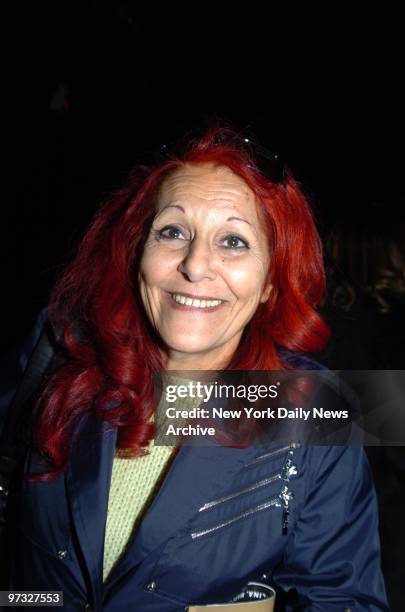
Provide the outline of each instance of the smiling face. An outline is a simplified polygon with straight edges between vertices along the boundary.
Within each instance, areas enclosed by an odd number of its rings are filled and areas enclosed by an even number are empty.
[[[243,330],[260,304],[268,299],[271,288],[266,282],[270,259],[267,237],[262,230],[263,224],[258,216],[255,194],[243,180],[227,167],[207,164],[187,164],[164,180],[157,198],[157,210],[142,256],[138,279],[141,296],[148,318],[166,346],[167,369],[218,369],[225,366],[238,346]]]

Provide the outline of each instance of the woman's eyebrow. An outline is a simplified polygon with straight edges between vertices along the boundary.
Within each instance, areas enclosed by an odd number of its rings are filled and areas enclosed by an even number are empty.
[[[232,216],[228,218],[227,221],[230,221],[235,220],[244,222],[250,225],[252,224],[248,221],[242,218],[237,217],[233,216]]]
[[[155,218],[155,219],[159,217],[165,210],[172,207],[178,209],[185,214],[185,210],[182,206],[175,204],[168,204],[162,209],[158,212]],[[230,216],[232,217],[228,217],[226,221],[232,221],[234,220],[243,222],[249,224],[247,225],[251,225],[252,224],[248,221],[242,218],[235,216]]]
[[[155,219],[161,215],[166,209],[173,207],[178,209],[184,213],[185,213],[185,211],[183,207],[179,205],[174,204],[170,204],[168,205],[167,205],[163,208],[156,214]]]

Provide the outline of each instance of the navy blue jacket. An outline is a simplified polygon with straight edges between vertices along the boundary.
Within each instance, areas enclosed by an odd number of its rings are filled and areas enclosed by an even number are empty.
[[[103,585],[103,549],[109,487],[117,430],[88,414],[78,425],[78,444],[64,475],[53,481],[41,483],[22,482],[13,548],[10,589],[39,590],[63,590],[65,611],[83,610],[87,604],[97,611],[181,612],[191,603],[225,602],[235,596],[249,580],[262,579],[271,582],[281,591],[290,593],[287,610],[388,610],[380,564],[376,502],[369,468],[363,449],[341,446],[292,448],[278,444],[240,449],[222,447],[213,442],[211,447],[182,447],[176,456],[158,492],[124,555]],[[40,460],[33,452],[27,459],[26,468],[32,472],[44,470]],[[285,515],[283,504],[286,495],[291,500],[288,531],[283,530]]]

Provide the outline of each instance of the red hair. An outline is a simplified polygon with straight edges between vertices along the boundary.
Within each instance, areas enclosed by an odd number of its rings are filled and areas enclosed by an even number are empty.
[[[186,163],[214,163],[227,166],[244,179],[256,195],[268,236],[271,253],[269,276],[273,287],[268,301],[260,306],[245,329],[239,347],[227,369],[274,370],[287,368],[278,352],[279,348],[302,352],[318,351],[323,347],[328,337],[328,329],[315,309],[323,297],[325,282],[321,244],[307,200],[295,179],[288,172],[282,184],[272,183],[261,174],[255,165],[251,151],[230,127],[208,127],[202,137],[191,141],[181,154],[171,157],[154,167],[139,166],[130,176],[126,186],[115,193],[97,212],[80,245],[75,257],[51,291],[49,306],[49,318],[56,336],[61,338],[67,362],[51,377],[37,402],[35,443],[38,450],[51,461],[57,474],[66,465],[71,434],[78,418],[89,411],[118,428],[117,446],[131,456],[141,455],[154,434],[150,419],[153,409],[153,374],[162,368],[160,341],[151,328],[141,302],[137,284],[137,268],[154,215],[156,197],[163,179]]]

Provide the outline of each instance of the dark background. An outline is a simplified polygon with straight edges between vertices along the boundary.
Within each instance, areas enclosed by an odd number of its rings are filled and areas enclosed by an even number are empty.
[[[9,42],[6,56],[5,97],[10,106],[3,117],[10,136],[2,142],[8,165],[6,183],[9,188],[2,205],[2,315],[1,348],[7,347],[26,333],[36,313],[46,304],[49,289],[67,261],[100,202],[124,180],[133,163],[142,160],[143,154],[216,113],[242,127],[250,124],[263,144],[278,150],[312,194],[322,226],[343,207],[349,206],[355,214],[367,214],[367,207],[382,202],[384,214],[390,214],[390,207],[403,207],[404,130],[402,80],[403,74],[399,16],[392,13],[347,11],[331,6],[310,12],[286,4],[283,10],[269,4],[259,10],[246,4],[236,14],[233,6],[220,16],[218,5],[192,4],[186,9],[152,6],[147,11],[136,2],[57,2],[28,7],[18,3],[3,23]]]

